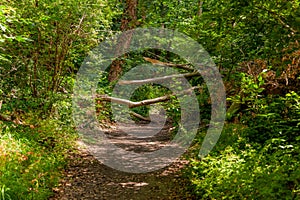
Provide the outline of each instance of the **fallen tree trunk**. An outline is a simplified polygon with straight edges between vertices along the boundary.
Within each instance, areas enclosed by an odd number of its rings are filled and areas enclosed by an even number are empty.
[[[130,101],[130,100],[113,97],[106,95],[97,95],[96,97],[100,99],[100,100],[107,101],[120,104],[126,105],[130,108],[133,108],[142,106],[149,105],[170,100],[173,97],[171,96],[190,94],[194,89],[201,88],[198,86],[194,86],[196,87],[192,87],[177,94],[173,93],[173,94],[163,96],[151,99],[149,99],[137,102]]]
[[[163,102],[169,100],[171,97],[171,95],[168,95],[152,99],[142,100],[144,101],[134,102],[129,100],[113,97],[106,95],[99,95],[98,97],[102,100],[111,102],[121,104],[127,105],[130,108],[134,108],[136,107],[148,105],[160,102]]]

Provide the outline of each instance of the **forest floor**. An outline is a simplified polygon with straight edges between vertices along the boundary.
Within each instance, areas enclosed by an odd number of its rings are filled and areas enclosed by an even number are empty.
[[[77,153],[70,155],[70,161],[64,173],[65,177],[61,181],[58,187],[53,189],[55,195],[49,199],[52,200],[91,199],[124,200],[179,199],[196,199],[186,191],[188,180],[182,174],[182,169],[188,162],[183,159],[178,159],[170,165],[156,171],[145,173],[129,173],[118,171],[107,166],[90,154],[83,145],[78,145]],[[105,133],[110,138],[111,142],[124,149],[140,153],[152,151],[159,149],[169,142],[171,133],[172,127],[168,122],[161,131],[154,136],[150,138],[141,139],[132,137],[117,129],[107,129]],[[121,129],[132,130],[132,127],[128,126]]]

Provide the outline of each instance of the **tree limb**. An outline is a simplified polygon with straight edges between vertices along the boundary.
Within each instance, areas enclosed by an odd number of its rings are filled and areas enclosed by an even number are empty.
[[[130,110],[130,114],[134,115],[133,116],[145,121],[149,121],[150,123],[151,119],[147,117],[145,117],[135,112],[131,111]]]
[[[76,28],[73,32],[73,34],[78,34],[82,26],[83,22],[86,17],[86,16],[84,13],[80,20],[78,24],[77,29]]]
[[[159,97],[151,99],[149,99],[137,102],[130,101],[130,100],[113,97],[106,95],[97,95],[97,99],[98,98],[104,101],[107,101],[120,104],[126,105],[130,108],[134,108],[136,107],[148,105],[167,101],[171,99],[173,95],[179,95],[190,94],[194,89],[201,88],[198,86],[194,86],[196,87],[192,87],[177,94],[172,94]]]
[[[150,58],[144,57],[143,56],[144,60],[145,60],[152,63],[154,65],[165,66],[174,67],[182,69],[189,71],[192,71],[192,73],[188,73],[188,74],[203,75],[210,76],[210,72],[212,72],[215,70],[212,70],[212,66],[201,66],[201,70],[199,69],[195,69],[192,67],[188,66],[188,64],[177,64],[165,62],[162,62],[158,60]],[[212,76],[215,76],[215,74],[212,74]]]
[[[146,57],[143,57],[144,59],[145,60],[152,63],[153,65],[166,66],[175,67],[191,71],[195,70],[193,68],[188,66],[188,64],[179,64],[164,62],[162,62],[158,60]]]
[[[129,80],[131,81],[123,80],[118,82],[119,85],[137,84],[142,84],[151,83],[155,82],[162,81],[174,78],[189,77],[201,75],[199,73],[195,72],[192,73],[180,74],[178,74],[166,76],[155,78],[146,79],[142,80]]]
[[[163,102],[169,100],[171,97],[171,95],[168,95],[152,99],[142,100],[144,101],[134,102],[129,100],[113,97],[111,97],[107,95],[100,95],[99,98],[104,101],[109,101],[115,103],[127,105],[130,108],[134,108],[136,107],[148,105],[160,102]]]

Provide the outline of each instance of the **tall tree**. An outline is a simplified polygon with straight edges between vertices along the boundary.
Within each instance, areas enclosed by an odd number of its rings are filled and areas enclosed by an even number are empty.
[[[123,13],[120,29],[122,32],[125,31],[135,28],[137,24],[137,10],[138,0],[126,0],[126,6]],[[122,72],[122,65],[124,62],[120,59],[116,59],[111,65],[108,78],[109,81],[112,82],[118,79],[118,78]],[[119,39],[116,51],[116,55],[118,55],[129,47],[131,40],[132,35],[130,32],[123,37]]]
[[[3,62],[1,67],[0,76],[6,76],[5,83],[0,80],[0,86],[6,96],[14,89],[18,96],[48,97],[52,93],[64,90],[63,85],[66,85],[67,79],[75,71],[79,68],[80,64],[87,52],[101,40],[102,32],[96,32],[102,29],[109,30],[110,22],[113,12],[108,8],[104,6],[108,4],[105,0],[93,0],[85,3],[73,0],[57,1],[50,1],[46,0],[36,1],[27,0],[17,1],[12,1],[4,0],[0,9],[0,58]]]

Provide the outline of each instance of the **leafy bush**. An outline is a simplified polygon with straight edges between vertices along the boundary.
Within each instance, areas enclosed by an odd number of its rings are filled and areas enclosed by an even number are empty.
[[[300,154],[299,142],[300,138],[300,96],[295,92],[291,92],[282,97],[279,96],[275,97],[257,98],[256,92],[259,87],[253,87],[254,91],[249,89],[252,84],[247,84],[248,90],[252,95],[248,96],[247,102],[248,109],[244,110],[243,114],[241,118],[242,125],[232,124],[226,125],[218,142],[211,154],[201,160],[192,159],[191,166],[189,174],[192,179],[195,193],[202,199],[274,199],[283,197],[286,199],[296,199],[300,198],[300,190],[299,186],[300,176],[299,158]]]
[[[295,199],[300,197],[300,190],[299,186],[300,176],[300,168],[299,159],[300,151],[299,147],[288,142],[282,139],[272,139],[267,141],[265,146],[259,150],[255,146],[244,141],[246,140],[241,138],[234,143],[230,142],[225,149],[223,148],[218,149],[218,143],[214,152],[201,160],[192,159],[189,174],[194,185],[193,190],[197,195],[199,199],[280,199],[283,197],[286,199]],[[240,128],[234,132],[244,132]],[[227,138],[233,136],[226,134]]]
[[[268,140],[274,138],[281,138],[287,140],[291,142],[295,142],[296,137],[300,136],[300,96],[295,92],[290,92],[284,97],[270,98],[266,98],[260,101],[259,107],[252,117],[246,116],[244,119],[244,123],[248,125],[249,127],[248,131],[245,132],[245,136],[249,138],[251,141],[256,142],[263,143]]]

